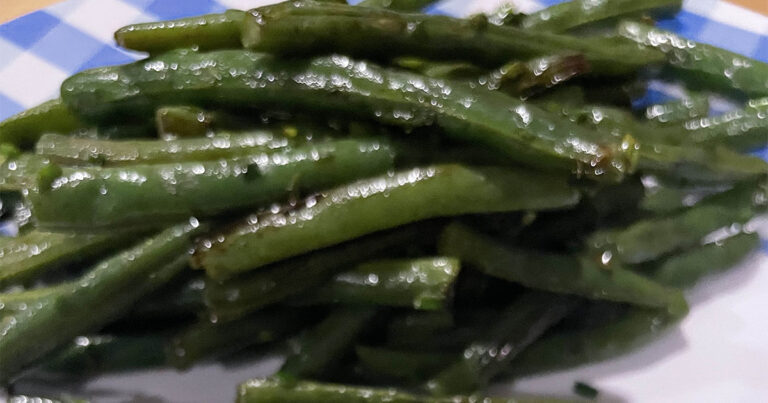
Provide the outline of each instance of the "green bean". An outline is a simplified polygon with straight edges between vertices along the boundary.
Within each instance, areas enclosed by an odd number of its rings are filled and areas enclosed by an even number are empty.
[[[0,293],[0,314],[17,314],[22,313],[41,303],[45,303],[47,299],[53,298],[65,293],[72,288],[76,286],[74,281],[66,281],[54,285],[50,285],[19,291],[15,291],[4,293]],[[161,286],[170,280],[178,273],[181,268],[185,268],[188,260],[186,256],[182,256],[175,261],[167,265],[157,274],[149,277],[146,286],[147,289],[152,290]]]
[[[631,112],[622,108],[597,105],[574,105],[559,107],[560,113],[573,122],[583,126],[587,126],[604,132],[611,136],[619,138],[628,134],[638,139],[642,151],[642,146],[650,146],[658,144],[676,144],[675,138],[681,137],[680,129],[662,129],[641,123],[635,119]]]
[[[474,79],[487,72],[487,69],[467,62],[441,62],[415,57],[394,58],[391,63],[394,66],[413,71],[426,76],[434,78],[447,79]]]
[[[145,294],[162,284],[161,279],[167,280],[186,266],[186,259],[182,256],[187,252],[192,237],[203,229],[193,218],[189,224],[177,225],[128,249],[113,257],[103,261],[61,291],[41,300],[26,310],[0,319],[0,332],[3,336],[0,340],[0,379],[4,381],[10,380],[22,370],[78,336],[98,329],[125,311]]]
[[[765,146],[768,142],[768,106],[756,104],[752,106],[748,106],[743,109],[727,112],[721,115],[710,117],[703,117],[687,121],[683,125],[685,131],[682,137],[686,142],[708,146],[717,145],[724,145],[742,151],[748,151]]]
[[[675,251],[698,244],[703,238],[717,230],[745,223],[760,211],[764,211],[768,203],[766,182],[762,181],[756,187],[754,182],[743,183],[726,192],[708,197],[692,207],[667,217],[655,217],[639,221],[624,229],[600,231],[591,236],[588,244],[604,255],[628,263],[640,263],[653,260]]]
[[[418,312],[410,312],[394,318],[390,321],[387,327],[387,344],[399,348],[408,348],[412,346],[414,341],[432,340],[435,335],[443,333],[455,327],[455,324],[452,313],[448,311],[420,311]]]
[[[375,305],[411,307],[418,310],[438,310],[445,307],[453,284],[458,274],[460,265],[458,260],[444,257],[389,260],[380,260],[360,264],[352,270],[337,274],[330,282],[297,299],[299,304],[307,304],[338,303],[356,305]]]
[[[525,29],[537,31],[564,32],[577,27],[601,21],[643,12],[661,12],[665,13],[675,12],[681,8],[682,0],[648,0],[639,2],[632,0],[610,0],[598,2],[587,0],[575,0],[554,5],[531,14],[522,19],[520,26]]]
[[[391,167],[393,162],[392,153],[387,145],[379,141],[343,140],[320,143],[272,153],[258,153],[226,160],[104,168],[65,168],[61,176],[53,180],[50,188],[40,187],[28,195],[40,227],[62,229],[105,230],[116,226],[131,227],[155,226],[193,215],[208,216],[260,206],[283,199],[288,196],[339,184],[363,176],[379,173]]]
[[[637,169],[642,172],[663,173],[691,180],[728,181],[739,180],[764,174],[768,169],[768,163],[759,158],[739,154],[721,145],[742,144],[756,144],[768,134],[760,124],[747,118],[728,123],[726,119],[718,118],[703,118],[686,122],[685,127],[692,129],[687,134],[684,129],[676,127],[659,127],[638,122],[629,112],[618,108],[590,105],[585,107],[559,107],[561,113],[575,123],[593,127],[607,136],[618,138],[624,138],[629,135],[637,140]]]
[[[525,376],[546,371],[575,366],[616,356],[632,350],[654,339],[665,329],[680,320],[682,315],[633,307],[622,317],[593,328],[581,329],[554,334],[546,337],[535,343],[515,360],[510,370],[517,376]],[[754,234],[738,234],[719,243],[714,243],[695,248],[669,258],[654,267],[650,272],[651,279],[668,286],[691,287],[701,278],[710,273],[724,270],[731,267],[759,244],[759,238]]]
[[[643,184],[645,187],[645,193],[639,205],[639,208],[650,213],[661,214],[666,214],[678,211],[687,207],[691,207],[705,198],[731,189],[733,185],[729,183],[676,183],[665,178],[652,175],[647,175],[643,177]]]
[[[93,235],[89,234],[55,233],[36,230],[32,230],[17,237],[4,240],[0,245],[0,290],[10,285],[17,284],[24,284],[34,280],[47,271],[87,260],[131,239],[137,235],[118,231],[108,234]]]
[[[179,284],[172,284],[149,295],[140,303],[135,306],[122,320],[128,321],[152,319],[173,320],[178,318],[191,317],[205,310],[204,296],[205,286],[205,279],[198,277],[193,277]]]
[[[302,336],[295,351],[289,355],[280,372],[298,377],[317,377],[328,373],[331,368],[336,364],[339,357],[352,348],[356,339],[366,325],[370,322],[377,312],[375,308],[352,308],[348,307],[335,310],[316,326]]]
[[[574,123],[604,131],[615,137],[622,137],[628,133],[636,137],[639,142],[647,145],[664,144],[679,144],[685,141],[680,128],[661,128],[640,122],[633,116],[631,112],[623,108],[598,105],[579,105],[575,106],[564,106],[559,109],[561,113]]]
[[[446,329],[441,329],[436,333],[428,334],[416,333],[412,335],[415,337],[408,337],[408,333],[403,335],[388,335],[387,341],[387,345],[393,348],[431,352],[435,353],[448,351],[455,353],[459,353],[470,343],[475,340],[484,333],[489,322],[496,321],[497,317],[492,317],[489,313],[485,313],[480,316],[489,321],[481,325],[474,323],[458,325],[454,327]],[[500,312],[492,311],[497,316]]]
[[[370,372],[372,376],[409,381],[415,383],[424,381],[452,363],[455,359],[455,354],[417,351],[406,351],[387,348],[364,346],[355,346],[356,356],[366,371]]]
[[[173,20],[134,24],[121,28],[115,32],[115,39],[118,45],[133,50],[155,53],[177,48],[190,47],[201,50],[224,48],[235,48],[240,47],[240,28],[244,15],[244,11],[234,10],[229,10],[220,14],[210,14]]]
[[[298,129],[317,129],[306,124],[298,128],[292,124],[285,123],[281,125],[275,124],[286,120],[282,113],[271,114],[259,112],[246,107],[236,113],[219,109],[207,110],[196,106],[182,105],[165,105],[157,108],[154,114],[154,121],[157,138],[164,140],[173,140],[206,136],[213,136],[221,132],[228,133],[232,131],[243,132],[249,132],[255,130],[282,130],[285,137],[291,137],[298,133]]]
[[[426,383],[428,390],[437,395],[448,395],[471,392],[485,387],[489,381],[503,370],[511,360],[547,330],[568,314],[576,305],[576,301],[562,296],[551,294],[532,292],[519,297],[497,320],[495,324],[478,340],[473,341],[461,354],[459,360],[436,375]]]
[[[32,147],[42,134],[51,132],[65,134],[74,131],[83,125],[79,119],[73,115],[61,99],[54,99],[10,117],[0,123],[0,143],[9,143],[24,149]]]
[[[560,55],[541,57],[524,62],[513,62],[506,64],[487,75],[480,77],[477,83],[490,89],[503,91],[513,95],[528,96],[538,91],[556,86],[589,72],[590,66],[583,56],[578,54]]]
[[[560,112],[570,120],[575,123],[610,131],[624,131],[629,132],[638,131],[641,127],[635,119],[631,112],[623,108],[600,105],[567,105],[560,107]],[[649,126],[646,130],[651,130]]]
[[[741,233],[723,240],[714,242],[688,250],[668,258],[652,270],[652,278],[662,284],[675,287],[689,287],[693,285],[701,278],[709,274],[724,271],[732,267],[742,260],[748,254],[760,246],[760,238],[754,233]]]
[[[681,292],[661,285],[605,259],[607,263],[595,262],[590,258],[556,254],[507,247],[496,242],[461,225],[451,224],[444,232],[440,241],[439,252],[448,256],[453,256],[489,275],[536,289],[620,302],[626,302],[646,307],[665,308],[671,312],[680,312],[687,311],[687,305]]]
[[[352,116],[411,129],[437,124],[449,137],[495,149],[513,161],[545,169],[573,171],[601,180],[614,180],[632,171],[635,151],[630,139],[607,138],[604,134],[578,127],[557,116],[504,94],[449,81],[432,79],[405,71],[381,68],[368,62],[358,62],[343,56],[329,56],[306,61],[287,60],[242,50],[228,50],[202,53],[179,50],[144,61],[122,66],[102,68],[79,73],[62,83],[62,97],[71,108],[91,119],[112,121],[136,116],[153,113],[155,108],[173,102],[195,105],[217,105],[221,107],[263,107]],[[118,82],[105,79],[114,74],[123,78]]]
[[[683,73],[682,77],[696,81],[700,83],[707,88],[722,89],[734,89],[745,93],[750,96],[768,96],[768,83],[765,79],[768,74],[768,64],[731,52],[709,45],[695,42],[664,30],[640,23],[631,21],[622,21],[618,28],[619,35],[650,48],[663,52],[667,57],[667,63]]]
[[[15,291],[0,293],[0,316],[12,314],[27,310],[29,307],[42,300],[61,291],[66,286],[46,286],[20,291]]]
[[[562,107],[561,112],[574,122],[609,131],[615,136],[622,136],[630,132],[640,142],[655,146],[666,145],[711,147],[722,145],[745,151],[768,143],[768,107],[760,106],[749,107],[712,117],[706,117],[706,109],[701,110],[703,117],[687,119],[679,124],[651,125],[636,121],[628,112],[621,109],[601,106],[588,106],[584,107]],[[647,153],[640,151],[640,166]],[[694,160],[693,150],[684,155],[692,155],[686,158]],[[661,113],[664,106],[653,106],[658,109],[655,113]],[[703,153],[707,150],[695,150],[699,153]],[[646,113],[648,117],[652,116],[650,111]],[[683,109],[679,113],[686,113]],[[654,151],[657,155],[660,151]]]
[[[760,110],[764,110],[764,108],[768,107],[768,97],[764,97],[760,98],[752,99],[748,100],[745,104],[745,109]]]
[[[519,168],[519,165],[510,160],[507,156],[497,150],[465,144],[446,144],[441,140],[436,141],[432,138],[426,137],[393,139],[392,144],[395,150],[396,160],[396,167],[409,167],[429,165],[452,164],[459,164],[467,166],[489,166]]]
[[[200,108],[189,106],[167,106],[158,108],[155,114],[155,120],[157,128],[158,137],[171,140],[181,137],[200,137],[205,136],[209,132],[213,119],[213,115]]]
[[[117,166],[217,160],[223,158],[234,158],[262,152],[277,151],[299,142],[282,135],[280,129],[266,129],[237,133],[217,133],[211,137],[192,138],[177,140],[100,140],[77,138],[53,134],[43,135],[36,146],[36,153],[58,163],[70,165],[95,164],[102,166]]]
[[[709,148],[681,145],[652,144],[640,147],[637,166],[640,172],[652,174],[663,174],[683,180],[705,182],[733,182],[763,177],[768,170],[768,163],[760,158],[741,154],[723,146],[716,146]]]
[[[550,333],[568,330],[580,330],[590,328],[594,328],[608,324],[621,318],[632,309],[631,305],[605,301],[585,301],[580,305],[568,316],[561,321]]]
[[[299,2],[285,2],[252,10],[247,13],[243,28],[242,44],[247,48],[286,55],[310,55],[340,53],[356,57],[384,60],[402,56],[417,56],[437,60],[461,60],[493,67],[513,60],[571,52],[583,54],[597,75],[624,75],[644,66],[662,61],[664,56],[655,50],[641,49],[622,38],[577,38],[547,33],[532,32],[512,27],[489,24],[487,18],[463,19],[434,15],[410,14],[333,4],[303,1]],[[387,46],[368,46],[372,43],[387,43]]]
[[[38,172],[50,164],[49,159],[29,153],[25,153],[6,159],[0,166],[0,191],[20,191],[25,188],[32,186],[37,179]]]
[[[395,10],[410,12],[417,12],[430,5],[431,4],[436,2],[436,0],[364,0],[356,5],[358,6],[368,7],[385,8]]]
[[[647,120],[662,125],[667,125],[678,124],[696,118],[706,117],[709,113],[709,101],[707,95],[695,95],[693,96],[688,96],[680,100],[671,101],[663,104],[657,104],[646,107],[644,116]]]
[[[246,314],[262,307],[302,293],[327,281],[335,274],[351,266],[407,246],[434,240],[430,235],[433,231],[431,224],[421,224],[372,235],[275,264],[247,275],[238,277],[224,283],[212,281],[207,282],[205,292],[206,302],[212,315],[218,320],[230,320],[239,318]]]
[[[243,223],[227,233],[205,241],[202,248],[195,254],[194,265],[205,268],[209,276],[216,279],[224,279],[269,263],[351,239],[366,234],[429,218],[474,213],[558,208],[573,205],[578,199],[577,193],[567,185],[564,179],[523,171],[492,168],[467,168],[457,165],[440,165],[423,168],[416,168],[356,182],[321,194],[306,201],[305,207],[284,213],[250,217]]]
[[[528,101],[533,104],[538,106],[542,109],[555,113],[559,113],[561,109],[560,105],[570,106],[579,105],[586,103],[586,96],[584,88],[576,85],[564,84],[566,85],[554,87],[540,94],[534,94]]]
[[[55,376],[74,377],[90,376],[105,373],[158,367],[166,364],[165,349],[167,337],[160,335],[141,335],[137,336],[127,335],[118,336],[106,335],[97,335],[93,336],[77,336],[70,345],[54,355],[39,368],[43,377]]]
[[[600,327],[558,333],[547,336],[534,343],[520,354],[512,363],[509,371],[516,377],[529,376],[534,374],[572,367],[617,356],[636,349],[656,338],[666,329],[680,320],[682,316],[656,310],[634,307],[624,317]]]
[[[476,402],[495,403],[563,403],[569,400],[552,398],[522,397],[496,398],[480,396],[457,396],[438,398],[409,394],[394,388],[376,388],[293,380],[286,377],[275,377],[264,379],[253,379],[239,385],[237,403],[281,403],[285,402],[302,403],[324,402],[329,403],[468,403]]]
[[[250,346],[272,342],[292,333],[301,327],[306,318],[300,311],[280,309],[270,311],[260,312],[238,320],[224,323],[213,323],[206,319],[202,319],[173,338],[168,349],[168,361],[177,368],[182,369],[188,368],[200,359],[236,352]]]

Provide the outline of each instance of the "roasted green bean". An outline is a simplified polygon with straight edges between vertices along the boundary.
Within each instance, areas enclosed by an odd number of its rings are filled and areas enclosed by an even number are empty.
[[[463,60],[494,67],[513,60],[571,52],[583,54],[596,73],[606,75],[625,75],[645,66],[661,62],[664,55],[655,50],[639,48],[623,38],[578,38],[547,33],[534,32],[512,27],[489,24],[487,18],[475,19],[461,19],[437,15],[407,14],[391,11],[309,1],[285,2],[252,10],[247,13],[243,29],[242,45],[252,49],[287,55],[313,55],[337,52],[356,57],[386,59],[402,56],[416,56],[440,60]],[[368,46],[372,43],[387,43],[387,46]]]
[[[331,281],[306,295],[298,298],[298,304],[312,304],[335,303],[355,305],[374,305],[410,307],[420,310],[439,310],[447,305],[452,286],[458,274],[460,265],[459,260],[443,257],[413,259],[383,260],[368,262],[359,265],[352,270],[337,274]]]
[[[648,0],[639,2],[632,0],[616,0],[596,2],[589,0],[573,0],[551,6],[529,15],[522,19],[520,23],[521,27],[529,30],[555,32],[564,32],[574,28],[608,19],[612,19],[637,13],[653,12],[666,13],[675,12],[681,8],[682,0]]]
[[[118,225],[125,227],[152,227],[193,215],[210,216],[227,212],[241,211],[246,208],[265,207],[270,203],[286,199],[291,195],[300,195],[387,170],[392,166],[393,156],[388,146],[380,141],[343,140],[314,144],[271,153],[263,152],[226,160],[104,168],[81,167],[63,169],[61,176],[56,174],[47,187],[41,185],[29,195],[35,216],[41,227],[58,229],[105,230]]]
[[[60,99],[54,99],[20,113],[0,122],[0,143],[9,143],[22,148],[31,148],[43,133],[55,133],[66,134],[80,128],[83,124],[68,108]]]
[[[768,83],[765,78],[768,74],[768,64],[752,59],[709,45],[695,42],[677,35],[671,32],[633,21],[623,21],[618,28],[619,34],[624,37],[650,48],[663,52],[667,56],[667,61],[673,68],[686,72],[682,76],[711,89],[732,89],[743,92],[751,96],[768,96]]]
[[[240,28],[244,15],[244,11],[234,10],[229,10],[220,14],[211,14],[167,21],[134,24],[121,28],[115,32],[115,39],[118,45],[130,49],[147,52],[155,53],[177,48],[189,47],[202,50],[222,48],[231,48],[240,47]]]
[[[70,108],[91,119],[108,121],[137,115],[153,113],[156,107],[174,102],[235,107],[239,106],[277,108],[354,116],[411,129],[436,124],[451,138],[496,149],[514,161],[550,170],[575,171],[596,179],[615,180],[632,171],[635,156],[632,138],[617,139],[591,130],[586,130],[555,115],[502,93],[472,87],[466,84],[434,79],[403,71],[378,67],[369,62],[356,61],[345,56],[322,57],[306,61],[283,60],[269,55],[240,50],[226,50],[203,53],[179,50],[136,63],[81,72],[67,79],[62,86],[62,97]],[[114,73],[124,78],[118,82],[108,79]]]
[[[578,199],[578,194],[565,183],[565,178],[548,176],[525,171],[493,168],[468,168],[457,165],[441,165],[406,170],[356,182],[307,199],[303,207],[283,213],[249,217],[246,222],[225,233],[204,241],[195,256],[195,264],[206,269],[209,276],[222,279],[283,259],[370,233],[429,218],[462,214],[557,208],[573,205]]]
[[[338,358],[348,351],[352,350],[356,338],[375,315],[377,311],[375,308],[366,307],[362,308],[358,307],[352,308],[347,307],[333,310],[322,322],[302,336],[295,350],[288,357],[280,372],[298,377],[317,377],[327,373],[332,369],[333,365],[338,363]]]
[[[663,308],[676,313],[687,312],[687,304],[681,292],[657,283],[618,265],[603,256],[595,259],[568,255],[561,255],[508,247],[498,243],[459,224],[451,224],[444,232],[441,238],[439,250],[443,254],[456,257],[489,275],[537,289],[554,292],[584,296],[589,298],[631,303],[646,307]],[[600,262],[601,257],[606,263]]]
[[[186,266],[185,256],[190,246],[191,238],[205,228],[192,219],[189,224],[177,225],[117,255],[98,264],[78,280],[65,286],[62,290],[42,299],[28,309],[0,319],[0,327],[3,331],[0,340],[0,380],[7,381],[16,376],[22,370],[78,336],[98,329],[124,312],[140,298],[169,279]]]
[[[406,246],[433,241],[434,237],[429,236],[435,232],[430,225],[419,224],[408,227],[375,234],[274,264],[244,276],[235,277],[230,281],[222,283],[208,280],[205,291],[206,300],[212,315],[218,320],[230,320],[239,318],[248,313],[267,305],[273,304],[303,293],[328,281],[334,275],[353,265],[364,262],[385,252],[391,253]]]

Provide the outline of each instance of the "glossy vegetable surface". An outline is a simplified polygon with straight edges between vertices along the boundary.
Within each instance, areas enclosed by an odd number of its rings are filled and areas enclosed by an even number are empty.
[[[684,76],[706,88],[717,89],[732,89],[741,91],[751,96],[763,96],[768,95],[768,83],[765,79],[768,74],[768,64],[758,61],[709,45],[695,42],[671,32],[633,21],[623,21],[618,28],[618,32],[622,36],[645,46],[659,50],[667,56],[667,62],[676,69],[687,72]]]
[[[418,11],[435,2],[435,0],[364,0],[356,5],[358,6],[386,8],[388,9],[413,12]]]
[[[392,153],[387,146],[379,141],[341,140],[280,151],[273,153],[263,152],[230,159],[172,164],[139,165],[126,167],[104,168],[81,167],[63,169],[62,174],[53,178],[47,187],[41,185],[29,195],[33,209],[41,227],[61,229],[106,229],[116,225],[131,227],[153,226],[193,215],[210,216],[227,212],[265,206],[271,202],[346,182],[353,179],[387,170],[392,164]]]
[[[0,380],[7,381],[18,375],[20,371],[80,334],[94,331],[117,317],[144,295],[164,282],[151,278],[168,279],[186,266],[185,260],[179,260],[188,250],[192,236],[203,229],[195,219],[189,224],[182,224],[171,228],[117,255],[98,264],[80,279],[63,287],[61,291],[39,301],[25,310],[0,319],[2,334],[0,338]],[[109,304],[102,303],[106,297],[110,300]]]
[[[759,237],[753,233],[742,233],[723,240],[718,240],[709,244],[693,248],[664,260],[652,273],[652,277],[660,283],[671,286],[680,287],[690,287],[707,274],[720,272],[731,268],[742,260],[759,246]]]
[[[262,312],[235,321],[223,323],[214,323],[206,319],[202,319],[171,339],[170,345],[167,346],[167,358],[170,363],[177,368],[184,369],[204,358],[213,358],[229,353],[234,353],[247,347],[275,341],[285,337],[299,329],[307,318],[297,310],[277,310]]]
[[[196,264],[204,268],[212,278],[224,279],[275,261],[341,242],[370,233],[429,218],[474,213],[531,209],[548,209],[569,206],[578,201],[578,196],[562,179],[523,171],[492,168],[468,168],[456,165],[443,165],[412,169],[356,182],[307,199],[302,207],[282,213],[253,216],[218,238],[207,241],[195,256]]]
[[[53,134],[47,134],[41,137],[36,146],[36,153],[56,162],[69,165],[95,164],[101,166],[113,166],[205,161],[245,156],[261,152],[273,152],[301,142],[283,136],[281,128],[273,130],[257,130],[239,133],[218,133],[211,137],[206,137],[164,141],[160,140],[98,140],[78,138]]]
[[[68,108],[60,99],[54,99],[22,112],[0,122],[0,143],[9,143],[22,148],[31,148],[42,134],[49,132],[67,134],[81,127],[82,123]]]
[[[280,368],[280,373],[298,377],[317,377],[330,372],[338,362],[338,357],[342,356],[347,352],[352,350],[355,340],[365,327],[373,318],[376,313],[376,308],[356,308],[340,308],[332,312],[315,327],[306,332],[299,340],[294,350],[287,358],[285,364]]]
[[[83,261],[112,249],[122,243],[136,237],[136,234],[120,233],[92,235],[88,234],[62,233],[55,233],[33,230],[18,237],[0,240],[0,290],[12,284],[24,284],[34,280],[43,273],[49,270],[57,268],[63,268],[70,264]]]
[[[448,227],[441,237],[439,250],[445,255],[455,256],[488,274],[509,281],[520,283],[531,288],[561,293],[578,295],[590,298],[626,302],[648,307],[665,308],[672,312],[687,312],[687,305],[681,291],[665,287],[607,260],[604,264],[600,260],[594,261],[587,257],[552,254],[507,247],[467,228],[455,224]],[[595,259],[604,259],[603,255]]]
[[[453,284],[459,272],[460,264],[459,260],[443,257],[431,258],[386,260],[368,262],[358,265],[352,270],[338,274],[329,282],[299,300],[300,304],[314,304],[331,303],[340,304],[398,306],[409,307],[419,310],[435,310],[442,309],[448,304]]]
[[[696,245],[706,237],[720,229],[726,229],[743,224],[757,213],[765,210],[768,199],[765,195],[768,190],[765,182],[761,180],[756,187],[754,183],[744,183],[729,191],[708,197],[692,207],[666,217],[658,217],[638,221],[626,228],[595,233],[588,242],[604,254],[609,254],[612,258],[628,263],[640,263],[653,260],[678,250]]]
[[[41,369],[44,376],[80,378],[106,372],[115,372],[158,367],[166,364],[165,347],[167,343],[167,337],[154,335],[124,336],[96,335],[92,336],[78,336],[73,342],[45,363]]]
[[[558,322],[575,307],[577,301],[561,296],[534,292],[519,297],[502,313],[493,326],[489,327],[486,334],[466,347],[456,362],[439,373],[427,382],[427,388],[435,395],[451,395],[459,393],[470,393],[483,387],[495,376],[508,366],[515,356],[526,348],[550,327]]]
[[[144,23],[129,25],[116,31],[114,36],[118,45],[130,49],[153,53],[165,51],[172,49],[188,47],[202,50],[222,48],[232,48],[240,46],[240,26],[244,16],[244,12],[237,10],[229,10],[220,14],[212,14],[166,21]]]
[[[526,16],[520,22],[521,27],[529,30],[553,32],[564,32],[570,29],[592,23],[636,13],[661,12],[675,12],[681,8],[683,2],[679,0],[648,0],[644,1],[624,0],[603,1],[583,0],[573,0],[551,6]]]
[[[507,26],[498,26],[488,23],[487,19],[460,19],[444,16],[400,13],[389,11],[321,2],[302,1],[281,3],[248,11],[243,30],[242,45],[257,50],[288,55],[314,55],[336,52],[358,57],[372,58],[380,60],[400,56],[415,56],[433,59],[463,60],[496,67],[511,60],[569,52],[582,53],[597,74],[620,75],[631,73],[641,67],[662,61],[663,57],[658,51],[641,48],[621,38],[576,38],[547,33],[539,33]],[[367,46],[379,42],[386,42],[389,46]]]
[[[191,104],[216,104],[222,107],[259,107],[299,109],[311,112],[337,114],[375,120],[384,124],[413,128],[436,124],[451,138],[497,149],[512,160],[540,168],[573,171],[599,179],[614,180],[633,170],[634,150],[632,139],[617,139],[583,129],[539,108],[498,92],[490,92],[461,83],[430,79],[421,75],[385,68],[344,56],[321,57],[307,61],[283,60],[270,55],[241,50],[226,50],[203,53],[179,50],[128,65],[90,70],[73,75],[62,84],[62,98],[72,108],[92,119],[100,121],[125,118],[126,111],[132,111],[131,116],[152,113],[156,107],[173,102]],[[114,74],[122,78],[116,83],[110,79]]]
[[[226,282],[208,281],[206,288],[206,301],[213,316],[220,320],[229,320],[239,318],[248,313],[260,308],[303,293],[328,281],[336,274],[355,264],[361,263],[373,257],[402,248],[408,245],[423,243],[434,231],[423,225],[414,225],[408,227],[370,235],[365,237],[274,264],[249,274],[236,277]]]
[[[392,379],[402,379],[413,383],[426,381],[428,377],[432,376],[455,361],[455,355],[450,353],[441,353],[397,350],[364,346],[355,346],[355,353],[362,366],[374,376]]]
[[[241,403],[260,402],[258,403],[287,402],[306,403],[319,401],[331,403],[423,403],[470,403],[480,401],[490,403],[554,403],[567,402],[568,400],[553,398],[521,397],[497,398],[472,395],[468,396],[456,396],[441,398],[434,398],[421,395],[415,395],[393,388],[359,387],[347,385],[320,383],[305,381],[299,381],[288,378],[270,378],[266,379],[254,379],[241,384],[238,391],[237,403]]]
[[[644,116],[647,120],[663,125],[681,123],[694,118],[703,117],[709,115],[709,101],[707,95],[696,95],[692,96],[687,96],[680,100],[672,101],[662,104],[651,105],[646,108]]]

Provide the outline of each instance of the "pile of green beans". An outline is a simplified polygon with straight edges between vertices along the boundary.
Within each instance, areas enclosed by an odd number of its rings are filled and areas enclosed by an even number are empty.
[[[768,142],[768,65],[706,45],[693,43],[636,20],[675,12],[680,0],[568,2],[525,16],[507,9],[463,19],[417,13],[431,0],[367,0],[354,7],[343,1],[296,0],[253,9],[126,26],[114,33],[119,46],[150,54],[137,62],[82,71],[63,81],[60,97],[0,122],[0,214],[19,234],[0,238],[0,388],[18,381],[81,378],[112,372],[169,366],[181,369],[258,346],[288,346],[286,362],[274,376],[242,383],[237,402],[539,402],[560,400],[527,396],[487,397],[482,392],[493,382],[607,359],[643,345],[683,318],[689,309],[684,292],[703,277],[735,266],[761,244],[751,221],[768,210],[768,163],[746,152]],[[635,110],[630,103],[640,74],[673,72],[692,85],[685,99]],[[742,109],[709,117],[709,96],[713,91],[747,101]]]

